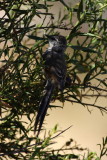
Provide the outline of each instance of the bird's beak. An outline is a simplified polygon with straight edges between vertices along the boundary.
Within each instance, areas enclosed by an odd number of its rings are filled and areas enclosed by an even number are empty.
[[[53,37],[54,36],[50,35],[45,34],[45,36],[49,39],[53,39]]]

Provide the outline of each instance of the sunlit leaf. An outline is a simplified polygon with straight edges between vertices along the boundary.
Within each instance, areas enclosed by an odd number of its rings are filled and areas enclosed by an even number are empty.
[[[80,22],[81,13],[83,12],[83,0],[81,0],[79,4],[78,10],[77,13],[77,17]]]

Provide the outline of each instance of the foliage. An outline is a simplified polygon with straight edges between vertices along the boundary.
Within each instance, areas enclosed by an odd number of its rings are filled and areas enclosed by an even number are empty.
[[[41,97],[41,94],[45,81],[42,70],[43,65],[42,56],[44,48],[47,43],[47,39],[43,35],[45,30],[45,34],[58,34],[63,31],[65,34],[68,41],[68,46],[69,50],[66,54],[66,58],[68,69],[68,74],[72,81],[69,86],[64,90],[63,99],[60,93],[56,93],[52,96],[55,101],[57,99],[63,102],[68,101],[81,104],[86,107],[90,111],[89,107],[94,107],[99,109],[102,114],[107,112],[107,107],[98,105],[97,100],[101,97],[106,97],[107,91],[107,80],[106,76],[107,72],[107,39],[106,41],[107,33],[107,20],[106,14],[107,4],[106,0],[101,1],[99,0],[81,0],[74,5],[71,5],[65,1],[61,0],[0,0],[0,12],[2,12],[0,19],[0,41],[1,45],[0,50],[0,61],[1,65],[0,72],[0,112],[1,116],[0,131],[0,155],[0,159],[22,159],[26,160],[37,159],[79,159],[79,155],[71,154],[64,155],[59,152],[64,150],[62,149],[55,151],[47,148],[52,144],[51,140],[53,135],[50,134],[37,142],[35,146],[31,144],[36,142],[36,138],[33,132],[33,124]],[[56,3],[60,4],[62,10],[59,10],[55,15],[51,9],[52,9]],[[89,103],[84,103],[84,97],[93,97],[95,102]],[[100,160],[103,155],[107,154],[107,149],[101,148],[101,151]],[[81,81],[80,79],[81,73],[85,76]],[[73,147],[69,147],[69,151],[73,151]],[[93,158],[93,153],[91,157],[86,159],[90,160]],[[54,128],[54,132],[56,133],[56,128]]]

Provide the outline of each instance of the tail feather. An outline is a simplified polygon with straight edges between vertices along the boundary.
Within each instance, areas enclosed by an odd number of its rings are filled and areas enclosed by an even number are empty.
[[[45,92],[40,104],[37,116],[35,121],[34,132],[38,131],[37,132],[37,137],[39,134],[41,129],[45,116],[47,112],[48,107],[50,102],[52,93],[54,88],[54,85],[53,84],[49,85],[47,88],[46,86]]]

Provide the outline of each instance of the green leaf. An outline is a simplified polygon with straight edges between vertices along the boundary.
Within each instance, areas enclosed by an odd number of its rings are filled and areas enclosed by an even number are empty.
[[[103,85],[107,87],[107,83],[105,81],[98,78],[94,78],[97,80],[103,84]]]
[[[35,2],[33,4],[35,8],[36,6],[36,9],[47,9],[47,6],[44,4],[39,4]]]
[[[88,47],[76,46],[68,46],[74,49],[75,50],[81,50],[85,52],[87,52],[98,53],[98,52]]]
[[[39,14],[45,15],[49,15],[53,16],[53,14],[52,13],[44,12],[36,12],[35,11],[36,15],[41,15]]]
[[[16,9],[12,9],[12,11],[14,11],[18,13],[20,15],[21,14],[25,14],[29,13],[29,10],[22,10]]]
[[[81,19],[81,14],[83,11],[83,0],[81,0],[79,4],[79,5],[77,13],[77,17],[80,22]]]
[[[78,156],[74,154],[69,154],[69,156],[68,154],[66,158],[68,158],[64,160],[74,159],[78,159],[79,156]]]
[[[101,37],[97,35],[90,33],[86,32],[88,33],[81,33],[83,32],[79,33],[79,35],[84,36],[95,37],[99,39],[101,39]]]
[[[90,78],[92,74],[95,70],[95,67],[89,71],[85,77],[83,81],[84,86],[88,81],[89,83]]]
[[[39,150],[37,149],[34,151],[33,152],[29,159],[27,160],[33,160],[35,156],[39,154]]]
[[[45,38],[40,37],[31,35],[28,35],[29,38],[35,40],[44,40]]]

